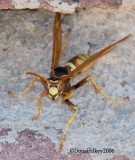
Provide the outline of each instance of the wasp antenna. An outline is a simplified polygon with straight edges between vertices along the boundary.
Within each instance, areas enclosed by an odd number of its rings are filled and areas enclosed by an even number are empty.
[[[29,72],[25,73],[31,75],[32,75],[37,77],[48,82],[49,83],[51,82],[47,79],[35,73]]]
[[[43,77],[35,73],[29,72],[25,73],[31,75],[38,77],[43,78]]]

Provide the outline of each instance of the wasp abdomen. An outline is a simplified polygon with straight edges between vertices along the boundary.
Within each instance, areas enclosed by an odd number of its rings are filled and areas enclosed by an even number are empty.
[[[90,57],[92,57],[90,55],[86,54],[82,54],[77,56],[76,56],[69,60],[65,65],[65,67],[67,67],[70,71],[71,72],[75,69]],[[82,73],[86,71],[94,65],[94,62],[91,63],[84,68],[80,73]]]

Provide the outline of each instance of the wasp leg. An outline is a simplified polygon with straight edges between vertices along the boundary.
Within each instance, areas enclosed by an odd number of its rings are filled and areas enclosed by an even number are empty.
[[[96,93],[99,92],[108,99],[111,100],[119,100],[123,101],[127,99],[129,100],[129,97],[119,98],[112,98],[107,95],[99,88],[95,82],[92,77],[89,76],[87,77],[75,85],[71,87],[73,88],[71,89],[75,89],[79,87],[85,83],[89,80],[91,81],[94,87]]]
[[[60,144],[60,149],[64,148],[63,147],[63,143],[64,137],[69,126],[71,124],[75,117],[78,112],[78,108],[72,103],[67,99],[64,101],[70,106],[76,110],[75,112],[69,120],[68,119],[67,125],[62,136]]]
[[[72,96],[73,92],[74,91],[69,90],[71,91],[65,91],[62,93],[66,96],[64,96],[61,101],[63,104],[65,100]],[[64,94],[68,94],[66,95]]]
[[[18,97],[22,96],[31,88],[32,88],[37,77],[34,77],[30,84],[28,88],[26,88],[26,90],[20,94],[17,95],[12,93],[11,91],[8,91],[8,95],[9,94],[14,97]]]
[[[42,98],[42,97],[47,95],[47,92],[44,92],[40,94],[37,98],[37,102],[38,110],[38,114],[31,119],[34,120],[38,118],[40,114],[40,111],[41,107],[39,99]]]
[[[68,29],[68,33],[67,33],[65,41],[63,45],[62,50],[63,51],[67,44],[68,40],[71,30],[72,29]]]

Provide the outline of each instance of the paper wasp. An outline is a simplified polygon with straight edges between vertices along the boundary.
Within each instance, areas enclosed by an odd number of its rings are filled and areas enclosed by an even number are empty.
[[[29,89],[33,87],[36,77],[43,85],[45,90],[43,93],[39,94],[37,98],[38,114],[31,119],[34,120],[38,118],[40,114],[41,105],[39,100],[44,96],[49,95],[49,96],[52,100],[56,100],[61,94],[62,96],[62,103],[66,102],[69,106],[76,110],[75,111],[75,112],[69,120],[68,119],[67,125],[62,136],[60,144],[60,150],[61,148],[62,150],[64,137],[68,128],[72,122],[78,112],[78,108],[71,102],[70,102],[68,98],[72,96],[73,92],[73,90],[78,88],[90,80],[95,89],[96,93],[99,92],[108,99],[111,100],[124,100],[129,99],[129,97],[119,98],[112,98],[105,94],[97,85],[91,76],[88,76],[79,82],[75,85],[71,86],[70,83],[70,79],[81,73],[85,72],[87,70],[92,67],[97,59],[100,58],[108,53],[114,49],[117,44],[129,38],[131,36],[129,35],[127,36],[117,42],[116,42],[96,53],[91,56],[86,54],[79,55],[75,57],[74,57],[67,62],[64,67],[59,67],[59,61],[62,54],[62,52],[65,47],[67,43],[70,32],[70,30],[69,30],[64,43],[63,47],[62,48],[62,43],[61,22],[61,15],[60,13],[56,13],[53,29],[53,39],[54,37],[53,44],[53,48],[52,59],[50,77],[47,79],[39,75],[34,73],[28,72],[25,74],[31,75],[35,76],[34,77],[28,88],[23,92],[21,94],[17,95],[14,94],[10,91],[7,93],[14,97],[18,97],[24,95]]]

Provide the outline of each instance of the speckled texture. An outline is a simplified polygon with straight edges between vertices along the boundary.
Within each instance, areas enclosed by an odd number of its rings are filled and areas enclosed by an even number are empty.
[[[11,0],[1,0],[0,3],[0,9],[14,9],[15,7],[12,2]]]
[[[96,7],[94,6],[99,7],[103,6],[101,7],[105,6],[103,7],[107,6],[106,7],[112,6],[110,7],[120,7],[123,3],[122,4],[123,0],[93,0],[95,1],[91,0],[80,0],[80,8],[81,8]]]
[[[71,81],[73,85],[90,74],[99,86],[107,94],[112,97],[121,97],[130,96],[130,100],[125,102],[117,101],[110,101],[106,99],[99,93],[96,95],[90,82],[89,82],[74,92],[74,95],[69,99],[79,108],[79,112],[67,132],[65,138],[62,153],[66,155],[73,148],[83,149],[92,148],[100,149],[107,148],[115,149],[115,153],[102,154],[92,153],[89,156],[94,160],[102,160],[109,159],[117,155],[123,155],[131,160],[134,160],[135,154],[135,81],[135,76],[134,71],[135,65],[134,61],[135,57],[134,49],[135,45],[135,31],[134,27],[135,21],[135,11],[131,10],[127,11],[111,9],[92,9],[79,12],[73,16],[62,16],[62,27],[63,39],[65,38],[68,28],[72,29],[68,44],[65,50],[60,64],[63,65],[67,60],[76,55],[84,53],[92,54],[100,50],[115,41],[117,41],[130,33],[134,34],[131,38],[117,46],[115,50],[96,62],[92,69],[82,75],[75,78]],[[65,104],[61,104],[60,98],[55,102],[51,101],[48,97],[41,98],[42,109],[40,117],[35,121],[30,120],[37,112],[36,97],[45,90],[37,80],[33,88],[25,96],[15,99],[6,94],[10,90],[16,93],[21,93],[29,84],[33,77],[25,74],[27,72],[34,72],[46,77],[49,75],[52,49],[52,27],[54,18],[54,14],[50,14],[42,10],[36,11],[29,11],[0,11],[0,18],[0,72],[1,76],[0,81],[0,108],[1,112],[0,121],[0,129],[12,129],[4,136],[0,136],[0,142],[3,142],[1,149],[5,146],[12,144],[17,142],[18,133],[27,129],[35,131],[49,138],[55,146],[56,151],[58,152],[61,137],[69,117],[75,112]]]
[[[9,144],[8,142],[4,144],[2,144],[3,149],[2,150],[0,157],[1,160],[9,160],[7,159],[15,160],[19,160],[17,159],[24,160],[31,160],[29,159],[36,160],[41,160],[45,159],[50,160],[48,159],[55,160],[71,160],[76,159],[85,160],[87,159],[92,160],[88,154],[71,155],[70,159],[67,155],[65,155],[60,153],[55,150],[55,146],[48,137],[44,136],[44,135],[37,132],[38,131],[34,131],[27,129],[23,130],[25,131],[18,132],[18,137],[16,137],[17,144],[13,143]]]
[[[135,8],[135,0],[1,0],[0,3],[0,9],[36,9],[40,8],[45,9],[52,12],[59,12],[67,14],[73,14],[74,12],[79,10],[83,8],[83,9],[95,7],[106,8],[116,8],[120,7],[126,9],[128,9]]]
[[[4,128],[2,129],[1,129],[0,133],[0,137],[3,136],[7,136],[8,135],[8,131],[9,132],[13,129],[8,128]]]
[[[59,151],[57,151],[55,150],[55,146],[48,137],[44,136],[44,135],[37,132],[38,131],[34,131],[27,129],[23,130],[25,131],[18,132],[18,136],[16,138],[17,143],[9,143],[7,142],[2,144],[2,150],[0,155],[0,159],[3,160],[9,160],[7,159],[16,160],[31,160],[29,159],[36,160],[44,160],[42,159],[51,160],[49,159],[54,160],[93,160],[88,153],[83,154],[85,153],[75,154],[71,153],[67,155],[64,154]],[[118,155],[117,155],[110,159],[105,159],[108,160],[128,160],[126,157]]]

